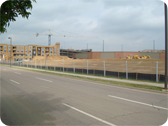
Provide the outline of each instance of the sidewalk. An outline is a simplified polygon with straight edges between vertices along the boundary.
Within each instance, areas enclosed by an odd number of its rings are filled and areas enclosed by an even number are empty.
[[[140,81],[129,80],[123,79],[110,78],[102,77],[92,76],[86,75],[76,74],[63,72],[53,71],[46,70],[47,71],[48,72],[61,74],[68,75],[76,76],[83,77],[91,78],[96,79],[108,80],[112,81],[123,82],[134,84],[148,85],[153,86],[160,87],[164,88],[164,84],[148,82]],[[31,69],[39,71],[46,71],[41,69],[30,68],[20,67],[18,68]],[[17,68],[19,66],[12,66]]]

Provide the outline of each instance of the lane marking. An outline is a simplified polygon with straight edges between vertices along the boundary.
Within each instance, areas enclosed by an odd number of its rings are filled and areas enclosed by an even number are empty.
[[[168,110],[168,108],[166,108],[162,107],[149,104],[141,102],[131,100],[119,97],[115,96],[107,95],[110,97],[111,97],[123,100],[135,103],[144,105],[152,107],[161,109]]]
[[[20,74],[22,73],[15,72],[13,73]]]
[[[9,80],[17,84],[21,84],[11,79]]]
[[[64,103],[62,104],[68,107],[81,113],[86,115],[99,121],[111,126],[117,126],[104,120],[94,116],[90,114],[80,110],[76,108],[71,106]]]
[[[52,82],[52,81],[40,78],[36,77],[36,79],[44,80],[45,81]]]

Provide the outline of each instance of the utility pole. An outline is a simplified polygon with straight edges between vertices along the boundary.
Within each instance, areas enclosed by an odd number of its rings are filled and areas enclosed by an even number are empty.
[[[153,52],[155,52],[155,40],[153,40]]]
[[[7,38],[10,39],[10,66],[11,68],[11,63],[12,55],[11,57],[12,47],[12,38],[10,37]]]
[[[103,53],[104,51],[104,39],[103,41]]]
[[[164,4],[165,18],[165,82],[164,89],[168,90],[167,89],[167,85],[168,77],[168,53],[167,55],[168,51],[168,42],[167,44],[168,40],[168,35],[167,28],[168,30],[167,19],[167,6],[165,2]]]

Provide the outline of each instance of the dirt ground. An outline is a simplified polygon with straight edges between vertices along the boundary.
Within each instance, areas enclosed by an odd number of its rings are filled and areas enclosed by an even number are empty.
[[[130,60],[122,59],[72,59],[65,56],[51,56],[47,57],[46,62],[45,61],[45,57],[43,56],[38,56],[40,57],[35,57],[30,61],[24,61],[23,64],[34,65],[45,66],[45,63],[49,66],[58,67],[72,68],[74,67],[80,69],[87,69],[87,61],[88,63],[88,69],[99,70],[104,70],[104,66],[105,68],[105,70],[119,72],[126,72],[126,60],[127,62],[127,68],[129,73],[143,73],[152,74],[156,74],[156,62],[158,62],[158,74],[160,74],[164,75],[165,73],[165,62],[164,60],[156,59],[128,59]],[[105,66],[104,65],[105,62]]]

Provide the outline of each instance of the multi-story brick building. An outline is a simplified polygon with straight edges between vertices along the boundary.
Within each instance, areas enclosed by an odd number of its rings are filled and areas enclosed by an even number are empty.
[[[50,56],[60,56],[60,43],[56,43],[55,45],[46,46],[32,45],[13,45],[11,46],[7,44],[0,44],[0,56],[1,54],[0,59],[3,60],[10,60],[10,54],[11,56],[12,61],[15,60],[30,60],[35,56],[45,56],[46,54]]]

